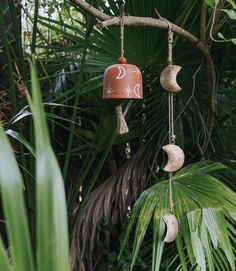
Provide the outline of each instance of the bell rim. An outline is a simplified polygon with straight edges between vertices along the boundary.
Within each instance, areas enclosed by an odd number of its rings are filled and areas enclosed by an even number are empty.
[[[125,97],[121,98],[122,97],[107,97],[103,96],[103,99],[106,100],[142,100],[144,99],[143,95],[142,97],[128,97],[130,98]]]

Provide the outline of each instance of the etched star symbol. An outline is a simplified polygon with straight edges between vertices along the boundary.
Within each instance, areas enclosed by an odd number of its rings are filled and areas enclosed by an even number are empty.
[[[111,87],[110,85],[109,85],[106,90],[107,95],[109,96],[114,92]]]
[[[139,79],[140,77],[140,71],[137,67],[133,72],[138,76]]]
[[[128,98],[130,95],[133,91],[131,87],[130,86],[129,84],[127,87],[123,89],[123,91],[127,96]]]

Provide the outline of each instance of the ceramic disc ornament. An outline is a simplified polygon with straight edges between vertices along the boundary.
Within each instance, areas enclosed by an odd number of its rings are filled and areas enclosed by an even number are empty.
[[[119,64],[112,65],[107,68],[104,74],[103,85],[103,98],[106,99],[118,100],[131,99],[143,99],[142,76],[140,69],[136,66],[131,64],[127,64],[127,60],[124,56],[119,59]]]

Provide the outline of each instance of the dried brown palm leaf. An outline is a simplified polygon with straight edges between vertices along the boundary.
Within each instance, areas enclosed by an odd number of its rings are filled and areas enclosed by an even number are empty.
[[[98,226],[104,218],[108,218],[111,225],[122,225],[127,215],[128,208],[132,203],[140,194],[144,190],[154,173],[158,171],[158,167],[154,160],[154,150],[147,146],[142,146],[136,153],[133,158],[129,159],[126,164],[91,193],[84,209],[80,220],[74,234],[71,249],[71,255],[73,270],[76,271],[83,271],[94,270],[94,266],[98,260],[97,246],[100,239],[97,229]],[[106,232],[106,237],[109,241],[109,232]],[[94,256],[96,253],[96,259]]]
[[[3,124],[7,123],[10,118],[11,114],[11,104],[9,100],[7,90],[3,89],[0,86],[0,120]]]

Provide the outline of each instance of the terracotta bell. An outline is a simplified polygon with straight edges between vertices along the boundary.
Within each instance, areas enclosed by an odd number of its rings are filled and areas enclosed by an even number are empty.
[[[107,68],[104,74],[103,85],[103,99],[121,100],[128,99],[143,99],[142,76],[140,69],[136,66],[131,64],[127,64],[127,59],[124,57],[119,57],[119,64],[112,65]]]

